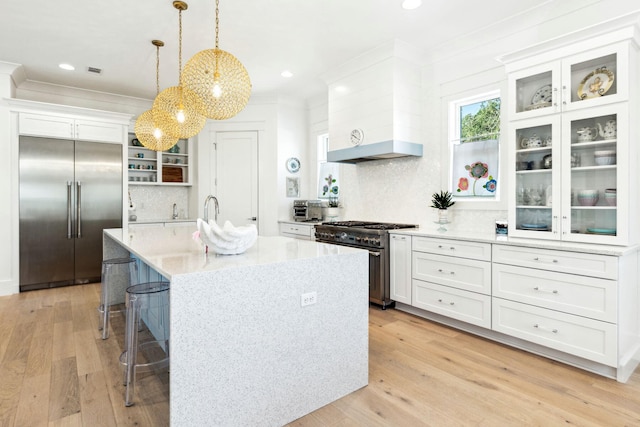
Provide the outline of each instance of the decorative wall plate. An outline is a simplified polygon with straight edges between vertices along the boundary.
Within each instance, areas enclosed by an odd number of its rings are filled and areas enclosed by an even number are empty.
[[[550,104],[552,100],[552,84],[547,84],[537,89],[532,98],[531,103],[532,106],[548,103]]]
[[[604,95],[612,86],[614,79],[614,73],[603,66],[593,71],[583,78],[579,85],[577,92],[579,98],[583,100],[586,99],[599,97]]]
[[[287,170],[291,173],[296,173],[299,171],[300,167],[300,160],[294,157],[290,157],[292,158],[287,159],[286,164]]]

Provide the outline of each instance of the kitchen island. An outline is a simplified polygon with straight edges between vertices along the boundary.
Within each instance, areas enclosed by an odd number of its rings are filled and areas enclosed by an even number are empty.
[[[134,255],[147,266],[170,280],[170,322],[171,344],[170,379],[170,418],[172,426],[215,425],[225,426],[268,425],[284,425],[368,384],[368,251],[282,237],[259,237],[255,245],[243,254],[230,256],[206,255],[200,243],[193,240],[191,227],[159,227],[104,230],[103,258]]]

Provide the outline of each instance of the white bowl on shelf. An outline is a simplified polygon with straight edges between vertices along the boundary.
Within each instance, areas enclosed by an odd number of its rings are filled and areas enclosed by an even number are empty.
[[[594,156],[595,164],[600,166],[611,165],[616,163],[616,150],[598,150],[594,152]]]
[[[577,200],[580,205],[585,206],[592,206],[596,205],[599,199],[599,194],[598,190],[588,189],[583,190],[579,190],[577,193]]]

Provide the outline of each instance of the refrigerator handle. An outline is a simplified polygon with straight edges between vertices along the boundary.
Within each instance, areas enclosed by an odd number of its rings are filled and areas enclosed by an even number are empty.
[[[67,239],[71,239],[72,237],[72,183],[71,181],[67,181]]]
[[[80,181],[77,181],[76,205],[77,230],[77,238],[82,238],[82,223],[81,210],[82,212],[81,205],[81,185],[82,185]]]

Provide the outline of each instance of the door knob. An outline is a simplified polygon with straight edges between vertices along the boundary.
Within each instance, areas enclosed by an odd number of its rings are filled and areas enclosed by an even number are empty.
[[[247,218],[248,220],[255,221],[257,220],[257,217],[251,217]]]

